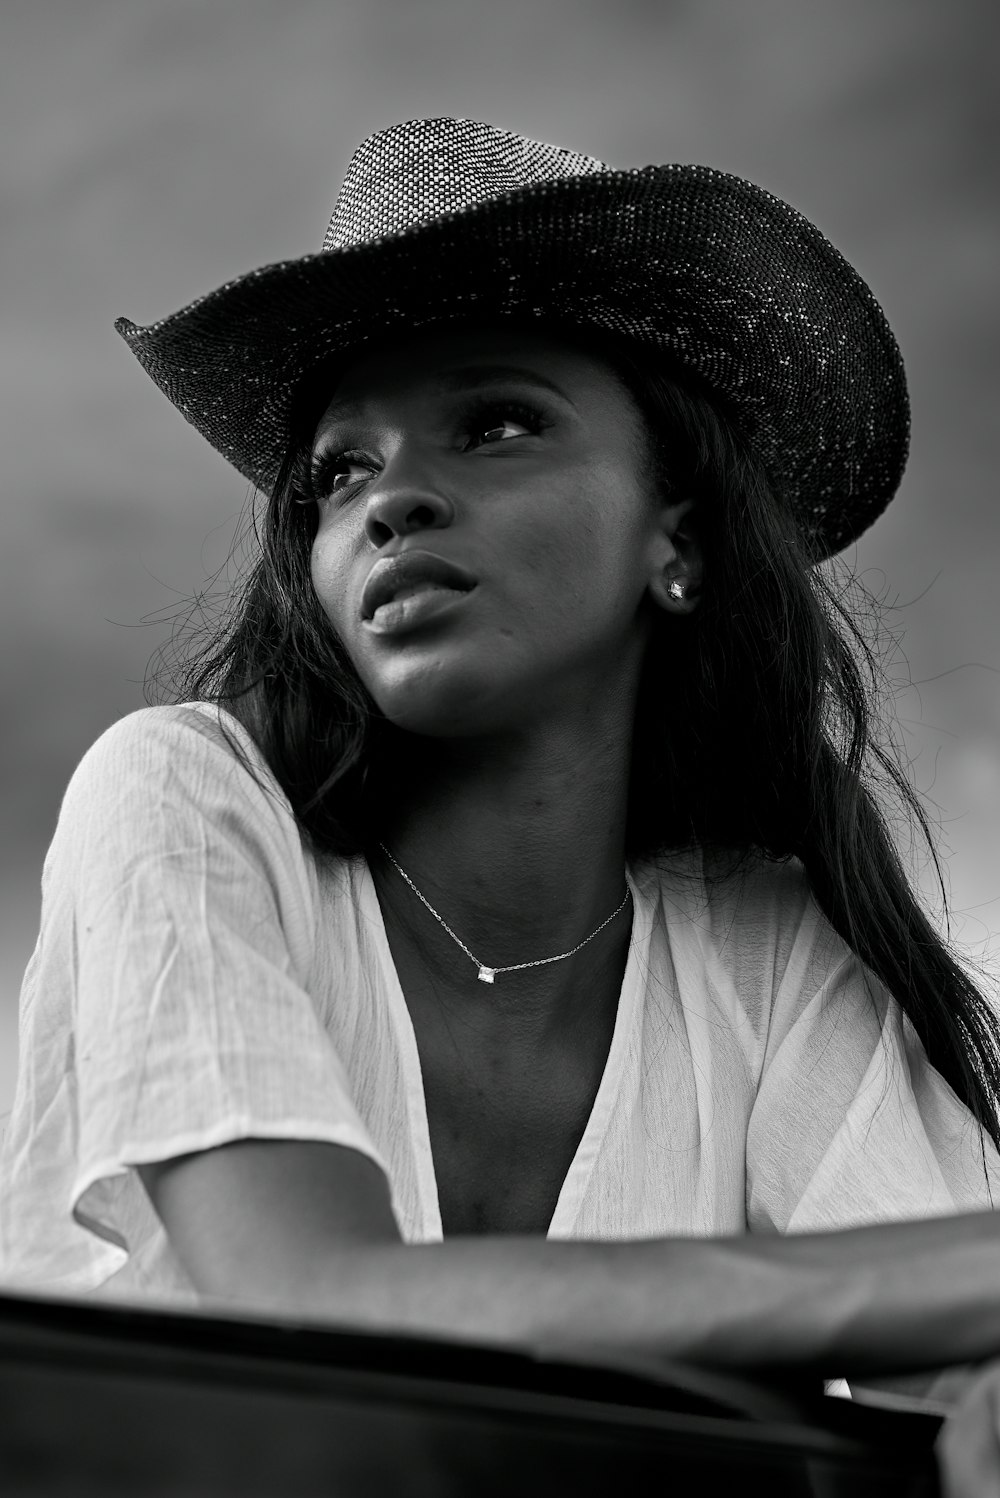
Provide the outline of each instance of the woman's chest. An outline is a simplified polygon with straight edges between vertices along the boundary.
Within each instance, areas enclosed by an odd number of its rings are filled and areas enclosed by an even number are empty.
[[[460,1007],[433,1001],[415,986],[404,990],[420,1064],[421,1086],[443,1234],[547,1233],[564,1183],[591,1118],[608,1063],[618,1016],[620,980],[599,995],[588,994],[587,1022],[541,1036],[532,1025],[478,1022]]]
[[[422,1052],[425,1105],[443,1235],[509,1233],[546,1235],[561,1191],[591,1117],[601,1080],[601,1064],[564,1056],[508,1056],[496,1067],[483,1058],[481,1068],[471,1073],[446,1056],[433,1053],[425,1041]]]

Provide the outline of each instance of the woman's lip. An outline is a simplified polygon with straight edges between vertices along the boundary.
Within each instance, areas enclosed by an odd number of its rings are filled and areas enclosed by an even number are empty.
[[[430,588],[388,601],[377,608],[372,617],[364,622],[364,628],[382,637],[405,633],[429,623],[450,612],[471,596],[475,589],[465,590],[436,585]]]
[[[365,582],[360,601],[361,618],[368,621],[379,606],[394,600],[397,595],[426,586],[437,586],[467,591],[475,587],[477,579],[463,567],[436,553],[417,547],[379,558],[372,567]]]

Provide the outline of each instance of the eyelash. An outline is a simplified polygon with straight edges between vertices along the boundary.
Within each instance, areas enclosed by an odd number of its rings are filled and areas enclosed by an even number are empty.
[[[538,435],[548,423],[538,409],[515,399],[509,400],[491,398],[472,401],[460,412],[457,425],[467,435],[480,435],[501,425],[505,419],[511,419],[523,426],[530,435]],[[369,464],[371,459],[367,453],[352,448],[325,453],[317,458],[303,475],[299,487],[299,502],[316,503],[351,490],[357,481],[346,484],[339,490],[333,487],[333,480],[348,463]],[[465,447],[462,451],[475,450]]]

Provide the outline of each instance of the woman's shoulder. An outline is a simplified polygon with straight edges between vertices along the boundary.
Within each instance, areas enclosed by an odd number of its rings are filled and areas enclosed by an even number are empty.
[[[286,934],[294,932],[298,951],[311,951],[317,880],[315,862],[284,794],[246,729],[212,704],[188,703],[141,708],[109,725],[84,754],[68,784],[42,870],[43,922],[52,940],[72,910],[120,911],[120,920],[146,930],[154,912],[195,902],[188,915],[168,920],[194,931],[203,918],[241,932],[276,915]]]
[[[195,702],[141,708],[110,724],[84,753],[72,774],[62,797],[55,834],[46,861],[47,869],[75,868],[80,856],[99,857],[124,865],[155,854],[184,847],[241,848],[256,861],[300,865],[305,850],[289,801],[247,729],[233,716],[213,704]]]
[[[72,774],[66,800],[86,799],[107,789],[119,793],[125,787],[138,784],[151,789],[168,781],[179,790],[196,783],[204,792],[226,790],[230,795],[257,798],[262,792],[287,806],[286,799],[249,730],[234,716],[216,704],[202,701],[142,707],[111,723],[85,751]]]
[[[180,750],[189,754],[200,753],[210,759],[219,748],[232,754],[234,742],[259,758],[259,753],[249,732],[237,718],[216,703],[192,701],[183,703],[148,706],[129,712],[106,727],[86,750],[80,762],[81,767],[117,762],[136,755],[149,755]]]
[[[849,954],[814,898],[805,867],[799,858],[775,859],[756,849],[693,848],[648,860],[636,879],[641,889],[643,879],[653,921],[662,928],[674,958],[693,983],[697,973],[725,998],[728,1007],[743,1009],[764,1025],[776,1005],[796,1007],[820,980],[821,974],[837,968]]]
[[[805,867],[797,857],[774,858],[756,847],[727,847],[694,845],[659,853],[634,866],[634,878],[667,912],[675,910],[705,927],[731,933],[734,922],[754,930],[794,927],[818,913]]]

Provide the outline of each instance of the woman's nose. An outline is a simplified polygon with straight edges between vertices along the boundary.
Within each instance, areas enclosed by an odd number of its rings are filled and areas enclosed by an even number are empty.
[[[382,546],[394,537],[402,536],[418,531],[445,527],[452,522],[454,511],[452,503],[440,490],[422,465],[396,462],[389,464],[370,486],[366,504],[365,528],[368,539],[376,546]]]

